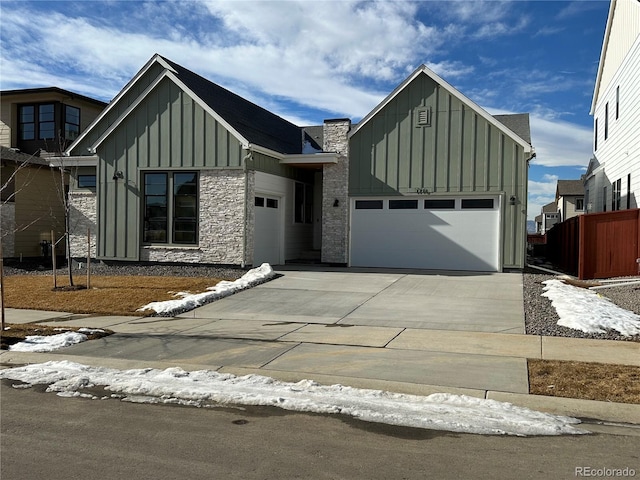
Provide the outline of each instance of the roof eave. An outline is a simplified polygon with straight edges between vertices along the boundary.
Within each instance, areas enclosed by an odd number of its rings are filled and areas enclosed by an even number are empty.
[[[65,150],[64,154],[69,155],[76,145],[80,143],[93,129],[114,107],[118,102],[137,82],[151,67],[156,62],[161,64],[167,70],[173,71],[170,65],[168,65],[160,55],[156,53],[151,58],[138,72],[108,104],[106,108],[102,111],[79,137]]]
[[[599,92],[602,74],[605,61],[606,52],[610,36],[616,2],[618,0],[611,0],[604,36],[600,56],[592,100],[590,111],[590,115],[594,115]]]

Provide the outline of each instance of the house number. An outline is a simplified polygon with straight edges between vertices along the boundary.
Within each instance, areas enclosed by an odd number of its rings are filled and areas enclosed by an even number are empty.
[[[416,188],[416,193],[419,194],[429,194],[429,192],[427,188]]]

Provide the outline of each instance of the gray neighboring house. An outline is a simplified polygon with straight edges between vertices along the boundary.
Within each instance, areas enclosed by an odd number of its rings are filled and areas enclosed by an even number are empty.
[[[99,118],[78,138],[58,161],[73,167],[70,196],[74,206],[73,224],[79,226],[73,240],[73,257],[86,257],[86,227],[95,235],[92,255],[103,260],[155,261],[212,263],[248,266],[268,262],[275,265],[317,254],[323,263],[344,265],[496,271],[524,267],[526,231],[527,165],[532,156],[528,114],[492,116],[422,65],[356,126],[348,119],[326,120],[323,125],[301,128],[248,101],[161,56],[156,54],[110,103]]]
[[[535,217],[537,233],[544,234],[555,224],[559,223],[559,216],[557,204],[555,201],[543,206],[541,210],[541,214]]]

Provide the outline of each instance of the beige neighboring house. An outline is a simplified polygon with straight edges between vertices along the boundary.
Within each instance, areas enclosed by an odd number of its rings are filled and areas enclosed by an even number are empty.
[[[585,190],[583,180],[557,180],[556,201],[558,216],[558,222],[562,222],[576,216],[583,214],[585,211],[584,194]]]
[[[63,199],[68,190],[68,175],[61,176],[59,169],[50,167],[48,157],[57,155],[89,125],[107,105],[103,102],[55,87],[0,91],[0,144],[1,216],[0,235],[2,239],[3,258],[25,258],[42,256],[48,249],[44,242],[51,242],[51,231],[55,231],[55,237],[60,238],[64,232],[64,214]]]

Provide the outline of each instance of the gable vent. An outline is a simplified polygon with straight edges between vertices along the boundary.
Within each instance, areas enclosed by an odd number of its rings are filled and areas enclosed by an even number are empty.
[[[416,110],[416,127],[427,127],[431,126],[432,116],[432,111],[431,107],[421,107]]]

